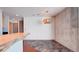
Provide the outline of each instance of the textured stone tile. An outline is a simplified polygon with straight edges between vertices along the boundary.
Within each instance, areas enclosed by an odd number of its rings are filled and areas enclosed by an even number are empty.
[[[39,51],[40,52],[72,52],[70,50],[58,43],[54,41],[50,40],[27,40],[28,44],[32,45],[30,46],[32,47]]]

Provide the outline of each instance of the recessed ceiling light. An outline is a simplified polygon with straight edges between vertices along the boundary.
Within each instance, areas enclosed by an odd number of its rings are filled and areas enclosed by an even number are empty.
[[[16,16],[19,16],[17,13]]]

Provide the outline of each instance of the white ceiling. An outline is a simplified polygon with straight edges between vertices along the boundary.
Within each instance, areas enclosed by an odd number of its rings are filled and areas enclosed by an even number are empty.
[[[16,16],[15,15],[23,17],[22,16],[24,17],[25,16],[54,16],[60,12],[64,9],[66,8],[64,7],[1,7],[2,11],[7,14],[10,15]]]

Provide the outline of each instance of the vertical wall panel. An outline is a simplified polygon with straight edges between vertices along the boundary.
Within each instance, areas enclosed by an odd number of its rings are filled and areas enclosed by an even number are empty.
[[[78,25],[77,36],[77,43],[78,47],[77,45],[77,51],[79,51],[79,6],[78,9]]]
[[[76,43],[77,39],[77,35],[76,37],[77,33],[77,29],[74,27],[77,27],[77,23],[76,25],[77,19],[77,9],[73,8],[67,8],[59,14],[57,15],[55,20],[56,22],[55,21],[56,25],[55,23],[56,27],[56,41],[58,41],[60,43],[73,51],[76,51],[77,47],[77,41]],[[76,20],[74,23],[75,18]]]
[[[71,42],[74,42],[72,44],[75,49],[75,51],[77,51],[77,21],[78,21],[78,8],[77,7],[71,8],[71,21],[70,22],[71,22]],[[73,44],[74,43],[74,44]]]

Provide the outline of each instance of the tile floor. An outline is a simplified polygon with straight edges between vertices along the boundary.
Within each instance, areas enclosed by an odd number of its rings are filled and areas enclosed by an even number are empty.
[[[37,51],[42,52],[72,52],[72,51],[62,45],[55,41],[49,40],[27,40],[27,42],[31,47],[36,49]]]

